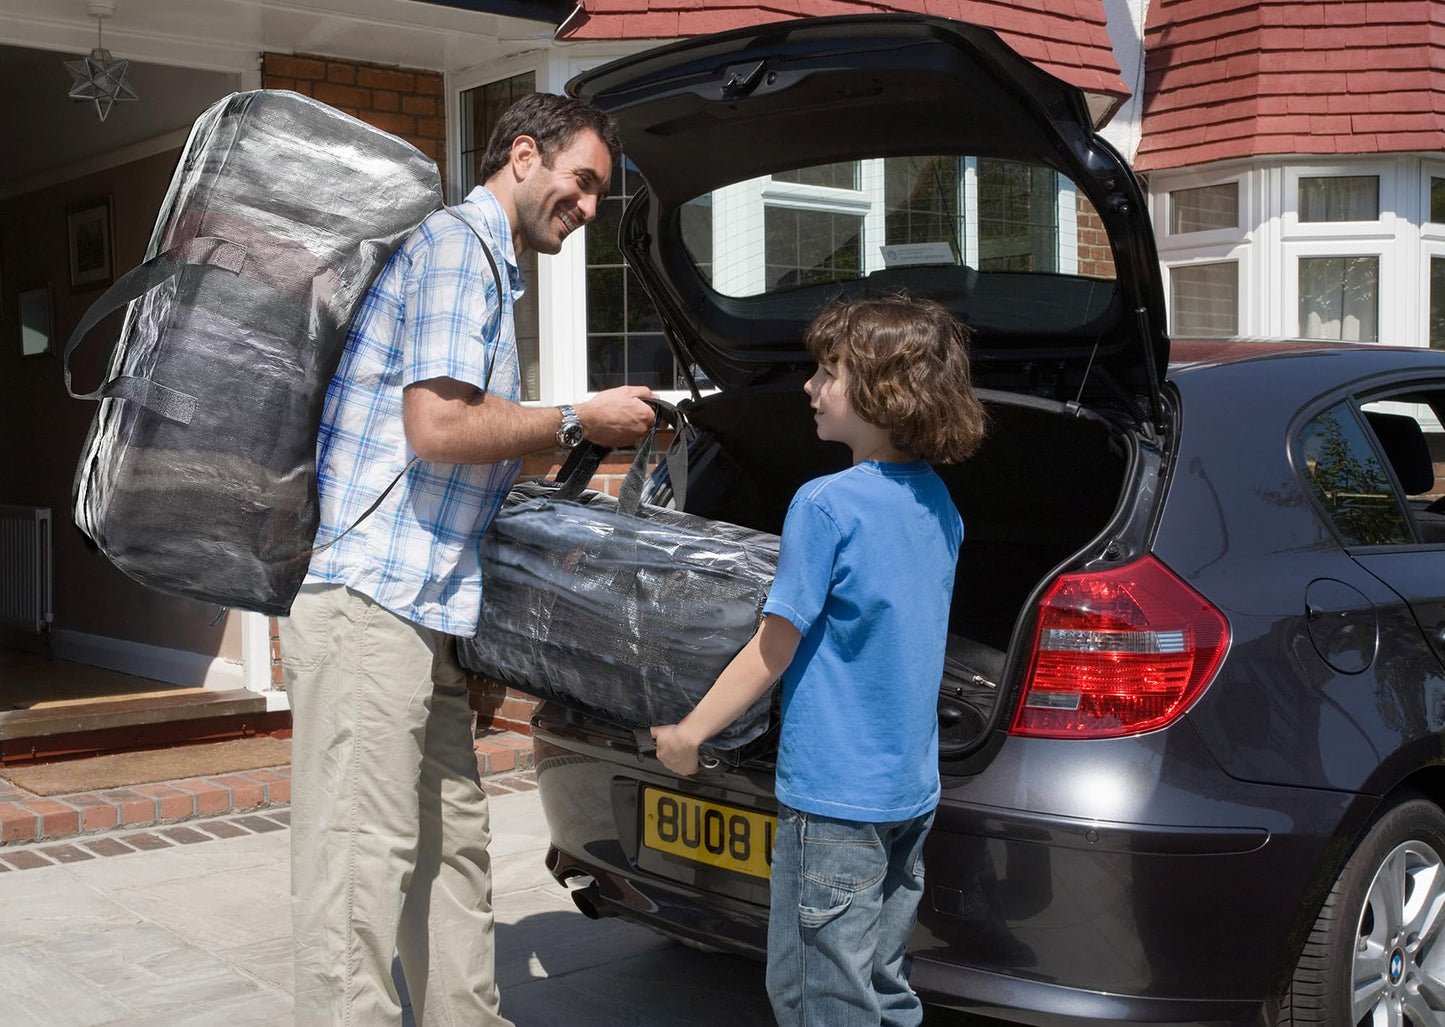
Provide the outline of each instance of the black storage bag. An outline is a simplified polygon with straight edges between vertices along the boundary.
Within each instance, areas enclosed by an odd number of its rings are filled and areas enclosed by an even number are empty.
[[[483,611],[476,638],[459,640],[459,658],[466,669],[531,694],[633,728],[676,722],[689,713],[755,631],[777,566],[779,537],[639,502],[653,441],[651,433],[642,444],[618,499],[585,488],[597,461],[577,462],[564,483],[517,484],[482,541]],[[735,751],[767,733],[774,720],[774,686],[709,743],[709,750]],[[674,484],[687,481],[683,457],[689,430],[682,424],[669,455],[669,475]],[[686,486],[674,485],[679,507]]]
[[[271,614],[287,614],[307,568],[319,517],[315,479],[315,442],[324,398],[360,300],[399,244],[442,200],[436,164],[410,144],[298,93],[264,90],[232,95],[209,108],[195,123],[158,216],[145,261],[95,301],[65,348],[65,374],[70,388],[70,356],[87,332],[109,313],[130,302],[103,386],[81,398],[101,400],[74,479],[75,522],[121,570],[147,586],[208,602]]]

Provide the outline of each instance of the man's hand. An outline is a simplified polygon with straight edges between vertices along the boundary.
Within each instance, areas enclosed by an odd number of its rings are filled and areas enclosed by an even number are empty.
[[[682,776],[690,776],[696,773],[699,767],[698,753],[699,745],[688,740],[678,724],[651,727],[650,732],[656,742],[657,756],[661,763],[671,771]]]
[[[651,390],[641,386],[623,386],[601,392],[576,406],[576,413],[582,422],[586,439],[610,447],[629,446],[641,438],[654,423],[656,411],[642,400],[652,396]]]

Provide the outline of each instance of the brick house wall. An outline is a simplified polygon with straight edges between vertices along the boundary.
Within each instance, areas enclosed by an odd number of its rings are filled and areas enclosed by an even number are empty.
[[[1089,277],[1114,278],[1116,273],[1112,250],[1103,223],[1096,211],[1081,194],[1076,214],[1078,274]]]

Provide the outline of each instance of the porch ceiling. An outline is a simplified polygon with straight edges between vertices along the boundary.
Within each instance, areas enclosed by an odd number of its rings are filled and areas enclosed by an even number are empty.
[[[103,20],[104,45],[118,57],[215,71],[254,72],[260,52],[307,53],[445,72],[457,71],[508,54],[545,45],[555,31],[558,2],[523,0],[115,0],[115,15]],[[97,20],[87,14],[87,0],[0,0],[0,38],[12,46],[79,54],[96,46]]]
[[[159,142],[179,146],[197,114],[226,93],[259,86],[259,57],[262,52],[304,53],[432,71],[455,72],[507,55],[548,46],[557,23],[553,15],[571,13],[572,0],[115,0],[115,13],[100,27],[104,46],[117,57],[133,61],[130,79],[140,96],[138,103],[117,105],[103,124],[89,106],[68,100],[71,78],[62,65],[89,52],[97,43],[97,21],[88,14],[87,0],[0,0],[0,114],[0,135],[10,147],[0,167],[0,197],[30,190],[54,177],[81,171],[92,157]]]

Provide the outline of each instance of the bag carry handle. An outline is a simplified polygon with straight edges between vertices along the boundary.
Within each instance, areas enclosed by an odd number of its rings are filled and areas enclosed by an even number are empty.
[[[688,448],[696,433],[683,411],[673,404],[656,398],[645,398],[644,402],[653,407],[655,414],[654,422],[638,445],[634,459],[619,491],[618,510],[623,513],[635,516],[641,504],[641,495],[655,447],[655,435],[664,420],[675,428],[675,435],[664,456],[677,510],[685,509],[688,474]],[[591,443],[573,451],[558,473],[556,481],[563,482],[556,495],[558,500],[575,500],[587,486],[611,447]]]
[[[120,277],[92,303],[70,336],[63,353],[63,370],[66,389],[72,398],[86,400],[113,398],[133,401],[167,419],[183,425],[190,423],[198,406],[195,397],[141,377],[120,374],[89,393],[77,393],[72,386],[71,358],[74,352],[89,333],[106,317],[175,277],[188,265],[209,265],[238,274],[246,256],[245,248],[220,238],[198,237],[184,245],[156,255]]]

